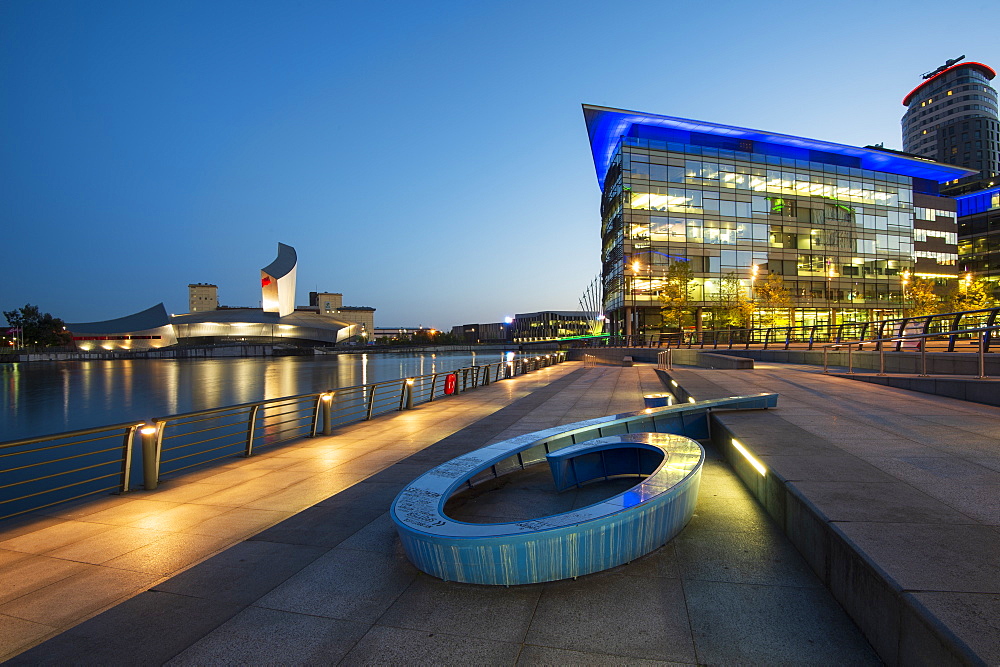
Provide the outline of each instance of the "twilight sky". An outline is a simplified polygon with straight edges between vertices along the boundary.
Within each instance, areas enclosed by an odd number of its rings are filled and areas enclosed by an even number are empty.
[[[278,241],[294,246],[299,256],[297,303],[305,305],[310,290],[343,292],[345,304],[377,307],[376,325],[446,327],[546,309],[571,310],[599,268],[599,192],[580,105],[586,103],[699,119],[858,145],[877,143],[900,149],[901,98],[921,81],[920,75],[959,55],[1000,68],[1000,7],[995,0],[969,0],[950,16],[948,5],[924,0],[813,2],[546,2],[229,1],[3,0],[0,10],[0,240],[7,268],[0,292],[0,310],[32,303],[70,322],[117,318],[163,301],[170,313],[186,312],[188,282],[215,282],[223,305],[259,305],[259,269],[274,260]]]

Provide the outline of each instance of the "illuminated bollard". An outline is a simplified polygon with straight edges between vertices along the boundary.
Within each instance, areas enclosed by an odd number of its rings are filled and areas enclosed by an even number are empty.
[[[147,490],[155,490],[158,484],[159,460],[157,449],[157,439],[158,427],[154,424],[146,423],[140,429],[140,433],[143,456],[143,465],[144,487]]]
[[[321,406],[322,430],[324,435],[330,435],[332,430],[331,423],[332,401],[334,396],[333,392],[326,392],[321,395]]]

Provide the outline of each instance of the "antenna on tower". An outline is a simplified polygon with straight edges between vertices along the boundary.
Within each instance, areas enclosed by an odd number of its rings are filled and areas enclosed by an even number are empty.
[[[945,64],[930,72],[923,74],[922,78],[926,80],[940,73],[956,64],[967,57],[963,54],[957,58],[947,60]]]

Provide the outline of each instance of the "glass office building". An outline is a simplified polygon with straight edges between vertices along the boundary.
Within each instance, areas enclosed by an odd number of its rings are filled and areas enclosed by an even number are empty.
[[[959,220],[959,261],[961,270],[989,280],[996,285],[994,298],[1000,298],[1000,186],[990,188],[956,197]]]
[[[914,195],[920,195],[921,208],[949,209],[935,205],[938,183],[971,175],[970,170],[882,149],[864,148],[699,121],[585,105],[584,113],[601,190],[601,231],[605,314],[612,333],[626,335],[658,332],[661,324],[659,294],[664,288],[668,266],[676,262],[687,263],[694,277],[691,287],[693,326],[711,328],[711,308],[718,303],[721,282],[727,276],[739,278],[748,293],[771,273],[781,276],[792,298],[792,308],[760,314],[776,324],[808,325],[876,320],[894,316],[902,310],[903,281],[915,267]]]

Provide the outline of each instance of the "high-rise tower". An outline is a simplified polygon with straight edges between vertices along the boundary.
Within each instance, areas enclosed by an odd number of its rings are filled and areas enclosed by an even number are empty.
[[[902,101],[907,110],[902,119],[903,151],[976,170],[981,173],[962,181],[992,180],[1000,175],[1000,126],[997,91],[989,84],[997,74],[990,66],[975,62],[961,62],[963,55],[924,75],[924,81],[910,92]]]

